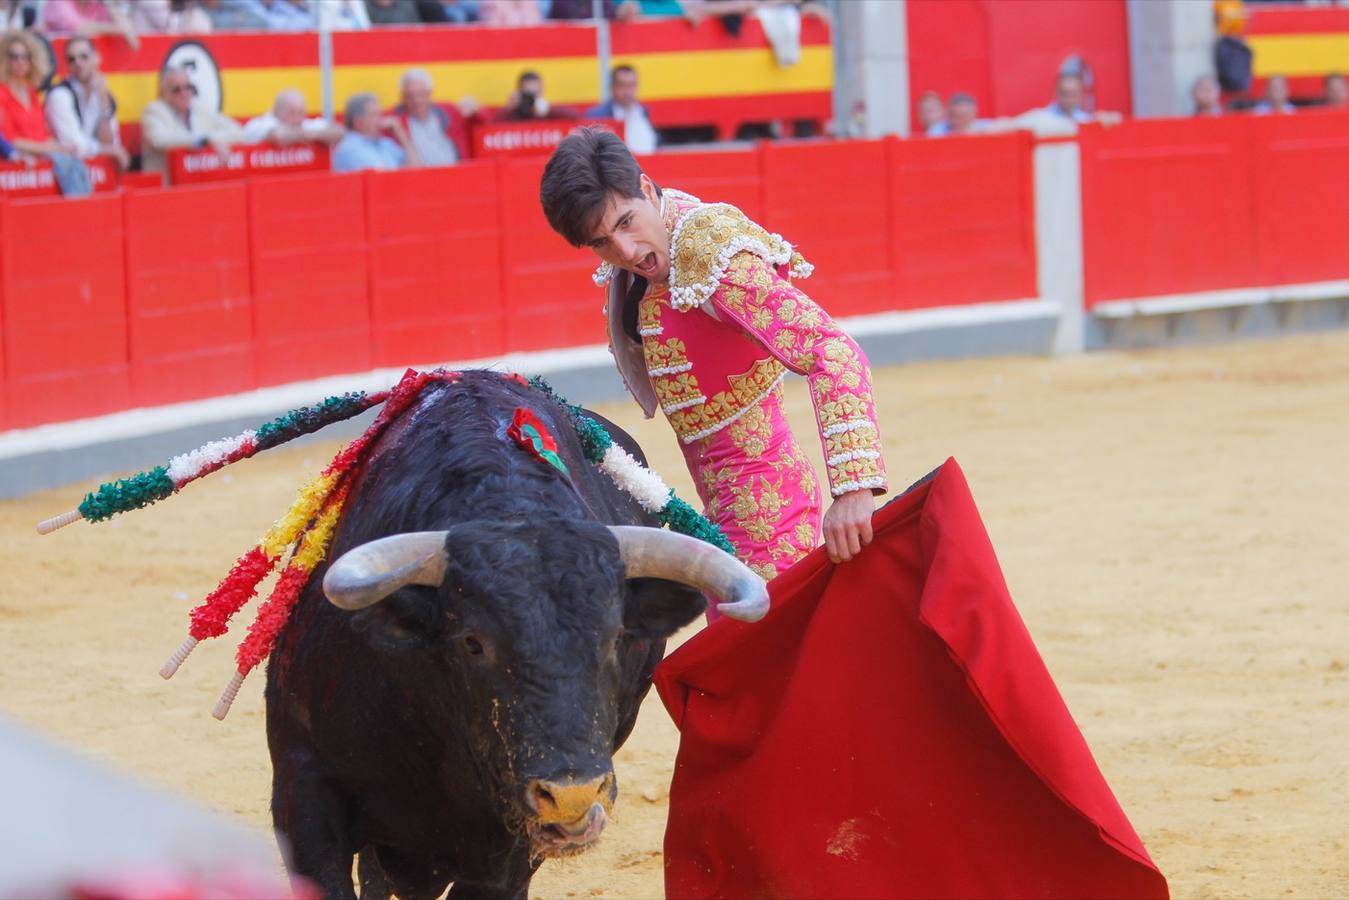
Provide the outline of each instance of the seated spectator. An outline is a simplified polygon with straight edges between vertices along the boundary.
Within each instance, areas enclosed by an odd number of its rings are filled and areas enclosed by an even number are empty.
[[[412,0],[366,0],[366,6],[369,19],[372,25],[376,26],[422,24],[422,19],[418,12],[417,4]]]
[[[1323,102],[1326,108],[1341,110],[1349,108],[1349,86],[1344,75],[1340,73],[1331,73],[1326,75],[1323,83],[1324,89],[1324,95]]]
[[[594,15],[593,0],[553,0],[547,16],[554,20],[583,20],[592,19]],[[636,3],[619,0],[603,0],[602,9],[605,19],[627,20],[635,17],[639,11]]]
[[[159,98],[146,106],[142,115],[142,170],[149,172],[167,173],[166,151],[179,148],[201,148],[209,145],[222,155],[228,152],[230,146],[243,140],[243,129],[231,118],[196,100],[196,90],[186,69],[170,68],[160,72]]]
[[[634,154],[647,154],[656,152],[659,137],[651,122],[647,110],[637,101],[638,78],[634,68],[628,65],[618,65],[611,71],[611,99],[589,110],[586,114],[586,118],[611,118],[624,122],[624,141]]]
[[[540,75],[532,71],[525,71],[519,77],[516,90],[508,98],[507,105],[499,115],[499,119],[507,121],[529,121],[537,119],[562,118],[576,118],[575,112],[564,107],[552,107],[543,94],[543,83]]]
[[[15,30],[20,30],[33,27],[37,22],[37,10],[31,0],[0,0],[0,33]]]
[[[1195,81],[1192,88],[1192,96],[1195,116],[1218,116],[1224,114],[1219,86],[1215,77],[1209,74],[1205,74],[1198,77]]]
[[[542,25],[545,19],[545,12],[539,0],[482,0],[480,7],[479,20],[482,24],[497,27],[521,27]]]
[[[364,0],[327,0],[316,5],[316,27],[333,31],[344,31],[367,30],[372,26]]]
[[[252,144],[266,142],[282,146],[298,143],[314,142],[332,144],[340,140],[346,132],[343,128],[321,117],[306,118],[306,107],[304,95],[298,89],[285,89],[278,94],[270,111],[248,121],[243,128],[243,142]]]
[[[244,0],[244,6],[262,18],[267,30],[280,32],[314,30],[317,26],[314,15],[306,0]]]
[[[423,164],[401,120],[393,116],[382,116],[378,98],[372,93],[359,93],[348,99],[345,112],[347,133],[337,145],[332,156],[332,170],[338,172],[356,171],[368,169],[385,170],[419,166]],[[386,130],[392,132],[397,141],[382,134]]]
[[[201,6],[210,20],[214,31],[235,31],[264,30],[267,26],[267,20],[255,6],[251,5],[251,0],[200,0]]]
[[[138,0],[130,6],[131,24],[138,33],[191,34],[203,34],[212,32],[212,19],[196,0]]]
[[[422,69],[411,69],[404,73],[400,81],[400,105],[392,112],[400,119],[420,157],[422,166],[452,165],[469,156],[469,122],[476,118],[478,106],[472,98],[465,98],[458,109],[449,104],[437,104],[432,101],[433,83],[429,74]]]
[[[109,4],[104,0],[45,0],[41,7],[39,22],[39,29],[49,36],[77,36],[92,37],[105,34],[116,34],[124,38],[133,49],[138,49],[140,45],[139,37],[120,4]]]
[[[89,37],[74,37],[65,44],[67,78],[51,87],[45,105],[45,117],[51,133],[59,143],[74,148],[77,156],[84,158],[103,155],[115,157],[120,168],[126,170],[130,157],[121,145],[115,101],[100,70],[101,59]]]
[[[917,115],[919,127],[924,135],[931,136],[941,136],[946,134],[947,130],[945,106],[940,95],[934,91],[926,91],[920,96],[917,106]]]
[[[1288,85],[1286,77],[1275,73],[1267,79],[1265,87],[1265,98],[1253,106],[1252,112],[1257,115],[1278,114],[1291,114],[1296,112],[1296,107],[1290,102]]]
[[[427,22],[438,21],[460,24],[480,21],[480,0],[429,0],[429,4],[439,5],[442,18],[436,20],[428,11],[429,7],[427,0],[423,0],[419,7],[423,20]]]
[[[72,145],[64,145],[54,140],[48,128],[37,88],[47,77],[46,56],[38,39],[29,31],[6,32],[0,42],[0,133],[11,147],[28,158],[39,157],[48,158],[57,153],[73,154],[76,148]]]

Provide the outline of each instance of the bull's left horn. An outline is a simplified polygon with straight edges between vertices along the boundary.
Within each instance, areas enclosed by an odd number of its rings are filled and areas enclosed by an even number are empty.
[[[679,582],[720,598],[717,609],[728,617],[748,622],[759,621],[769,610],[769,597],[765,581],[742,563],[722,550],[695,538],[657,528],[636,526],[609,526],[619,545],[629,578],[650,577]]]
[[[443,581],[448,561],[445,547],[447,531],[429,531],[397,534],[360,545],[346,552],[330,566],[323,580],[323,590],[330,602],[345,610],[360,610],[377,603],[401,587],[411,584],[437,586]]]

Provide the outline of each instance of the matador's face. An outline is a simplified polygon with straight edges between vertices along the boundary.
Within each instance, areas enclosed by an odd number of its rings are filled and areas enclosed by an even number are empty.
[[[670,267],[670,237],[661,214],[661,203],[654,184],[646,175],[641,175],[642,196],[630,198],[613,193],[588,244],[603,261],[653,282],[668,281]]]

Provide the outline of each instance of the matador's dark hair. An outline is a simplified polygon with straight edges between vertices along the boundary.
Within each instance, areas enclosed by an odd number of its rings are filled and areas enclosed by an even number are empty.
[[[560,142],[546,166],[541,180],[540,198],[544,213],[551,227],[575,247],[587,244],[613,193],[628,198],[641,197],[640,168],[623,141],[611,132],[596,128],[583,127],[575,130]]]

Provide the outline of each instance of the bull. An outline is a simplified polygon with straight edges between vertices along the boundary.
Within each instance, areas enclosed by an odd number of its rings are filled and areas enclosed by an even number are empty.
[[[289,847],[291,869],[313,880],[329,898],[354,897],[352,862],[358,858],[361,896],[415,898],[458,897],[525,898],[531,878],[544,859],[582,852],[599,838],[618,792],[611,756],[629,735],[668,636],[704,612],[707,593],[727,599],[720,608],[752,618],[767,602],[762,580],[728,555],[696,540],[658,529],[649,514],[587,461],[565,409],[522,384],[494,373],[468,372],[456,383],[433,386],[371,446],[333,541],[331,567],[316,569],[271,654],[266,685],[267,738],[273,765],[272,808],[275,827]],[[555,436],[566,473],[538,461],[505,437],[515,409],[530,408]],[[640,459],[640,449],[610,424],[611,436]]]

